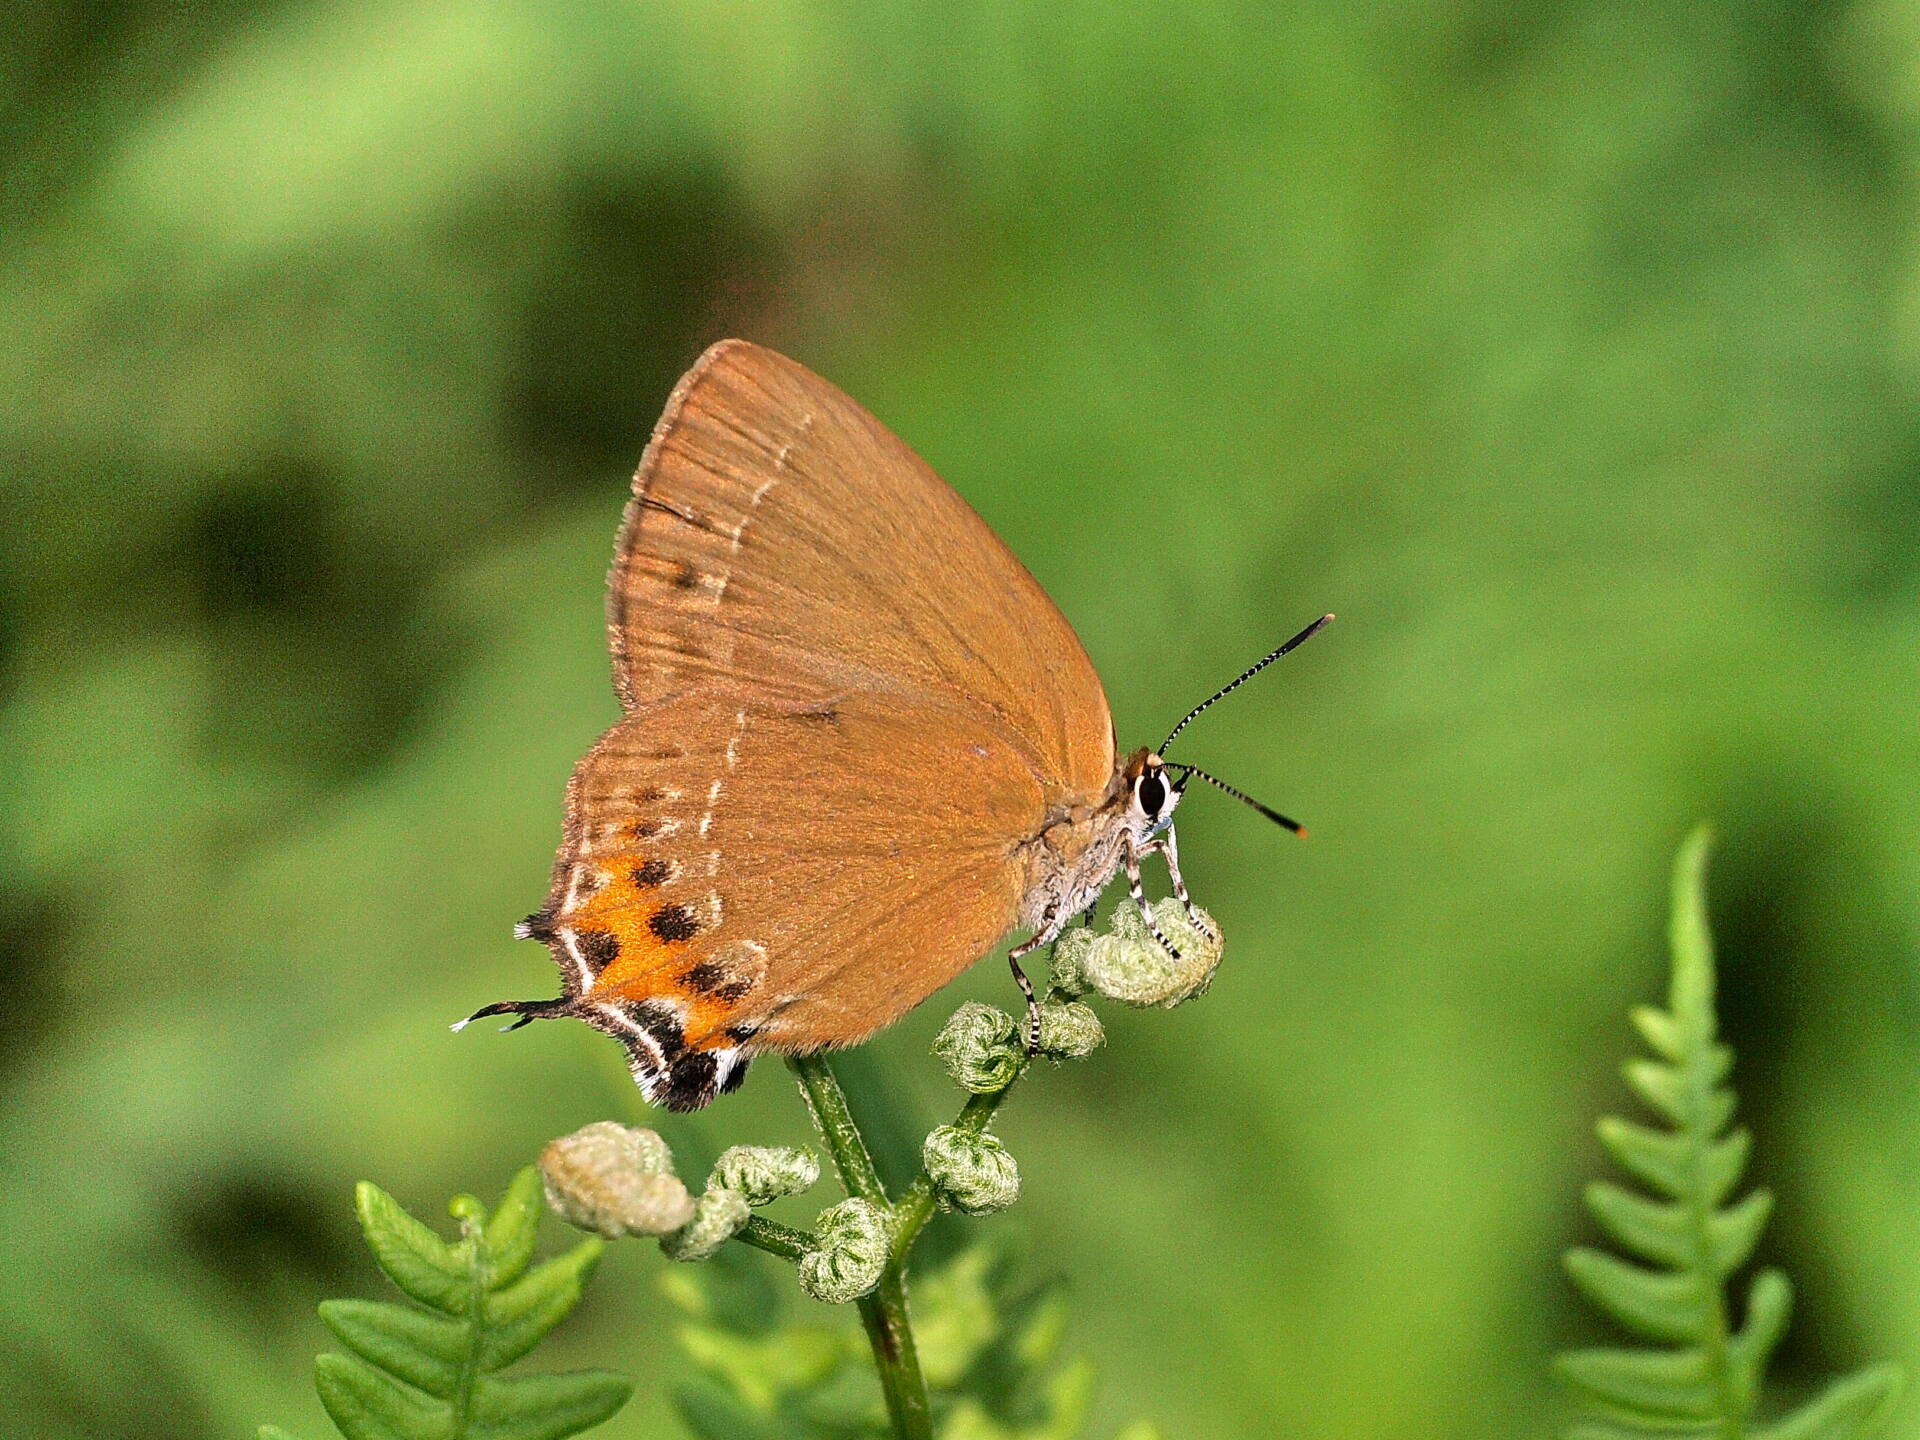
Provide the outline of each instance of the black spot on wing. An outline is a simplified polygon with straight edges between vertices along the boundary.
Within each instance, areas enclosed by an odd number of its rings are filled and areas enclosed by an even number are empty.
[[[719,1093],[717,1061],[712,1051],[693,1051],[670,1063],[664,1082],[656,1088],[651,1098],[666,1109],[677,1111],[690,1111],[704,1107]]]
[[[712,961],[704,961],[691,967],[680,975],[680,980],[688,989],[730,1004],[742,999],[753,987],[753,980]]]
[[[641,888],[655,888],[672,878],[674,871],[672,862],[662,859],[652,859],[635,868],[632,875],[634,886]]]
[[[610,932],[595,930],[582,930],[575,935],[575,947],[582,961],[595,977],[619,957],[621,948],[618,938]]]
[[[700,931],[700,924],[690,909],[683,905],[664,905],[650,916],[648,922],[649,929],[664,943],[678,943],[693,939]]]

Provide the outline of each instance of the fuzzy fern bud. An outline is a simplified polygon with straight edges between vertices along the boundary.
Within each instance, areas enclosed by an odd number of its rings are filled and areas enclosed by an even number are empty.
[[[709,1190],[724,1189],[740,1193],[750,1207],[761,1207],[786,1196],[806,1191],[816,1183],[820,1174],[820,1159],[809,1150],[799,1147],[767,1147],[742,1145],[729,1148],[719,1156],[708,1179]]]
[[[957,1084],[973,1094],[994,1094],[1006,1088],[1019,1072],[1023,1057],[1015,1039],[1016,1025],[1012,1017],[990,1005],[970,1001],[960,1006],[935,1038],[933,1053],[940,1058]]]
[[[602,1121],[550,1142],[538,1159],[548,1204],[556,1215],[579,1228],[612,1240],[627,1235],[664,1235],[690,1222],[696,1208],[684,1184],[672,1173],[670,1151],[659,1135],[651,1130]]]
[[[798,1263],[798,1279],[802,1289],[814,1299],[833,1304],[847,1303],[871,1292],[878,1285],[887,1263],[891,1238],[891,1217],[883,1207],[867,1199],[850,1198],[822,1212],[815,1224],[821,1247],[803,1256]]]
[[[1196,925],[1177,898],[1166,897],[1151,906],[1157,926],[1179,953],[1177,961],[1153,936],[1136,907],[1125,903],[1115,909],[1105,932],[1079,927],[1061,934],[1055,946],[1051,979],[1054,987],[1073,997],[1092,992],[1133,1006],[1170,1008],[1205,992],[1219,963],[1224,943],[1216,923],[1203,911],[1195,910],[1201,924]]]
[[[1041,1052],[1056,1060],[1082,1059],[1105,1042],[1104,1030],[1098,1018],[1090,1008],[1080,1003],[1055,1001],[1042,1004],[1039,1043]]]
[[[1020,1182],[1016,1160],[997,1137],[952,1126],[940,1126],[929,1133],[923,1145],[922,1161],[943,1205],[976,1216],[994,1213],[1011,1205],[1018,1198]]]
[[[710,1188],[695,1200],[691,1219],[681,1227],[660,1237],[661,1250],[671,1259],[684,1262],[696,1262],[708,1259],[747,1224],[750,1214],[748,1199],[738,1191],[724,1188]]]

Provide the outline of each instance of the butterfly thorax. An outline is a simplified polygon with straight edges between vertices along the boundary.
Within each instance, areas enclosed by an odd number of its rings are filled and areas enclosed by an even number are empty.
[[[1039,834],[1025,846],[1026,890],[1019,923],[1046,942],[1071,919],[1095,903],[1125,861],[1130,849],[1136,852],[1169,823],[1176,796],[1168,789],[1165,807],[1150,815],[1142,811],[1137,799],[1143,777],[1160,773],[1160,757],[1143,748],[1119,762],[1106,791],[1097,801],[1071,800],[1055,806]]]

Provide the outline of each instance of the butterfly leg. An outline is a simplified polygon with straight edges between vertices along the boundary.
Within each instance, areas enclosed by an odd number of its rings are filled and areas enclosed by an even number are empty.
[[[1142,854],[1158,850],[1165,859],[1174,893],[1184,908],[1189,920],[1196,928],[1215,932],[1215,927],[1210,924],[1204,925],[1191,899],[1180,870],[1174,829],[1170,825],[1162,837],[1158,838],[1145,847]]]
[[[1140,864],[1143,855],[1157,848],[1158,843],[1137,849],[1129,839],[1125,859],[1131,898],[1149,931],[1164,951],[1177,963],[1181,958],[1179,951],[1162,931],[1144,896]]]
[[[1039,1003],[1034,988],[1019,963],[1021,958],[1040,946],[1049,937],[1044,929],[1034,938],[1012,950],[1009,955],[1009,963],[1014,979],[1025,997],[1027,1008],[1026,1042],[1025,1049],[1029,1059],[1037,1055],[1039,1049],[1041,1018]]]

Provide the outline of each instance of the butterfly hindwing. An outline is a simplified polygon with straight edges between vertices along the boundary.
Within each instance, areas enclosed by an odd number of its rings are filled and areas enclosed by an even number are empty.
[[[1013,923],[1022,892],[1024,857],[985,824],[985,816],[1024,809],[1039,823],[1042,796],[1016,751],[963,724],[932,731],[869,697],[848,697],[831,720],[807,711],[676,702],[629,716],[610,730],[581,763],[569,788],[568,833],[547,904],[526,929],[553,949],[566,992],[556,1011],[587,1020],[626,1042],[642,1089],[662,1104],[717,1092],[757,1050],[807,1051],[858,1040],[891,1021],[974,960]],[[917,773],[947,753],[973,771],[967,788],[916,808]]]

